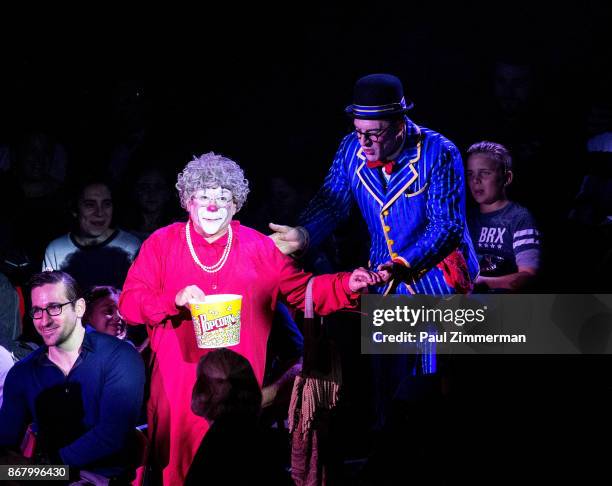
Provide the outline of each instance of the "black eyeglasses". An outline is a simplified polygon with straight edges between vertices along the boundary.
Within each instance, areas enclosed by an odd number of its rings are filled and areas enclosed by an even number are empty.
[[[43,317],[43,312],[46,311],[50,317],[61,315],[64,305],[72,304],[75,300],[60,304],[50,304],[45,308],[33,307],[30,311],[30,316],[34,319],[39,319]]]
[[[394,125],[390,123],[387,127],[376,132],[366,131],[367,132],[362,132],[357,129],[355,131],[357,138],[365,137],[365,141],[370,140],[373,142],[378,142],[383,135]]]

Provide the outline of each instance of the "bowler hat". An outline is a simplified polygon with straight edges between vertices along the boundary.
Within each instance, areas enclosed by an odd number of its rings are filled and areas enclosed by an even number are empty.
[[[389,74],[372,74],[360,78],[355,84],[354,89],[353,104],[346,107],[345,112],[354,118],[363,119],[383,119],[390,118],[407,113],[414,105],[411,101],[406,102],[403,92],[403,87],[401,81],[396,76]]]

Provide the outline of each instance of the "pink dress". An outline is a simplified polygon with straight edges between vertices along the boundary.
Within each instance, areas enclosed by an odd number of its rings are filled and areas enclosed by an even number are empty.
[[[232,221],[234,236],[228,260],[221,270],[212,274],[204,272],[193,260],[186,241],[186,223],[176,223],[158,230],[145,241],[127,276],[120,299],[120,312],[130,324],[147,324],[153,358],[152,363],[151,394],[148,405],[149,436],[152,446],[154,467],[163,470],[164,485],[181,485],[208,427],[206,420],[192,413],[190,405],[198,360],[208,351],[198,348],[189,312],[177,309],[174,302],[177,292],[189,285],[197,285],[207,294],[238,294],[243,295],[240,344],[230,348],[248,358],[261,385],[263,379],[267,341],[277,300],[281,297],[290,305],[303,309],[306,285],[312,275],[297,269],[292,259],[282,254],[267,236]],[[345,308],[355,306],[358,295],[350,291],[348,284],[350,273],[316,276],[313,285],[313,297],[316,313],[323,315]],[[220,258],[227,242],[227,235],[210,244],[192,229],[191,233],[193,245],[200,261],[207,266],[215,264]]]

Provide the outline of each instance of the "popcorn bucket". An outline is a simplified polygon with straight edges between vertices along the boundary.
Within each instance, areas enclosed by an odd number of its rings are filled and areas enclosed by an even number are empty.
[[[190,303],[192,318],[198,348],[216,348],[227,347],[239,344],[240,340],[240,321],[242,296],[234,294],[219,294],[217,295],[207,295],[202,302],[194,302]]]

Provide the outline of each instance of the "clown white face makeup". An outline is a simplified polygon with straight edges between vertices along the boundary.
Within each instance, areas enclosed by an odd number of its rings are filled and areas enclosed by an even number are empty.
[[[220,187],[216,187],[197,191],[191,198],[188,204],[188,209],[191,222],[196,232],[203,236],[209,241],[213,241],[224,235],[236,211],[236,207],[232,193],[228,190]]]

